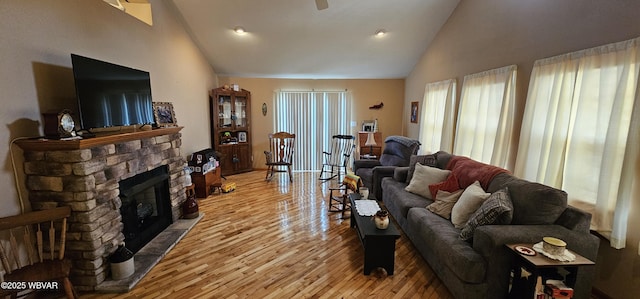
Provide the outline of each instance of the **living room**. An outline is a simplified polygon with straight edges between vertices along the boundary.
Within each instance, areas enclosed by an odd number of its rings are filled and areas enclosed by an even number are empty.
[[[76,53],[146,70],[151,73],[154,100],[174,102],[178,124],[182,127],[182,151],[184,155],[210,146],[208,118],[208,90],[227,84],[236,84],[252,92],[252,97],[260,103],[271,101],[275,89],[312,89],[351,90],[356,104],[355,118],[359,121],[375,118],[381,119],[380,129],[385,136],[398,135],[418,138],[420,126],[409,121],[411,102],[423,100],[425,83],[452,78],[458,79],[458,95],[465,75],[512,64],[518,65],[515,127],[520,127],[534,60],[630,39],[640,36],[640,20],[636,17],[640,4],[635,1],[525,1],[509,0],[461,1],[412,71],[404,79],[335,79],[331,80],[247,78],[218,76],[183,26],[170,1],[152,1],[154,27],[147,26],[100,1],[33,1],[7,0],[0,3],[2,79],[0,83],[5,111],[0,117],[7,125],[8,131],[0,135],[7,146],[15,138],[41,135],[41,112],[63,108],[76,99],[69,53]],[[616,251],[604,239],[600,246],[594,288],[611,298],[625,298],[640,293],[638,265],[638,232],[630,229],[627,235],[627,247]],[[2,150],[5,157],[5,171],[0,174],[6,195],[2,200],[2,216],[20,214],[19,193],[26,194],[23,182],[15,183],[8,146]],[[258,104],[252,107],[254,169],[264,169],[261,152],[267,148],[267,136],[273,126],[269,118],[263,118]],[[638,200],[632,203],[628,227],[638,227],[640,223],[637,214]],[[373,111],[366,108],[384,101],[384,109]],[[22,163],[20,155],[16,155],[18,169]],[[637,174],[634,195],[639,195],[637,178]]]

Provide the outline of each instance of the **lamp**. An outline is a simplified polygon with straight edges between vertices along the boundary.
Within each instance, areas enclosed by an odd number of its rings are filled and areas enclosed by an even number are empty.
[[[370,147],[370,151],[369,155],[373,156],[373,146],[377,146],[377,144],[375,140],[375,137],[373,132],[369,132],[367,138],[366,143],[365,141],[365,146],[369,146]]]

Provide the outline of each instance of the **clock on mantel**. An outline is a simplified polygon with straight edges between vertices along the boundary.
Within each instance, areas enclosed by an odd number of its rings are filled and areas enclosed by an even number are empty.
[[[76,136],[75,127],[75,123],[69,109],[65,109],[58,112],[51,112],[43,113],[44,123],[44,131],[45,137],[49,138],[54,139],[66,138]]]

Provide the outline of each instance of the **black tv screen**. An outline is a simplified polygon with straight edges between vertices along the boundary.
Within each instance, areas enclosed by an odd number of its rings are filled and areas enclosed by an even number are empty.
[[[82,129],[86,129],[147,124],[153,124],[154,120],[150,81],[150,77],[148,72],[73,54],[71,54],[73,70],[81,124]]]

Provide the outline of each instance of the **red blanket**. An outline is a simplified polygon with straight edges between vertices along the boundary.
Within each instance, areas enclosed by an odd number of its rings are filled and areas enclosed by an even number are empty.
[[[490,182],[497,174],[504,173],[509,173],[509,171],[505,169],[473,160],[467,157],[453,155],[447,165],[446,169],[450,170],[458,179],[458,183],[461,189],[465,189],[476,181],[479,181],[483,189],[487,190]]]

